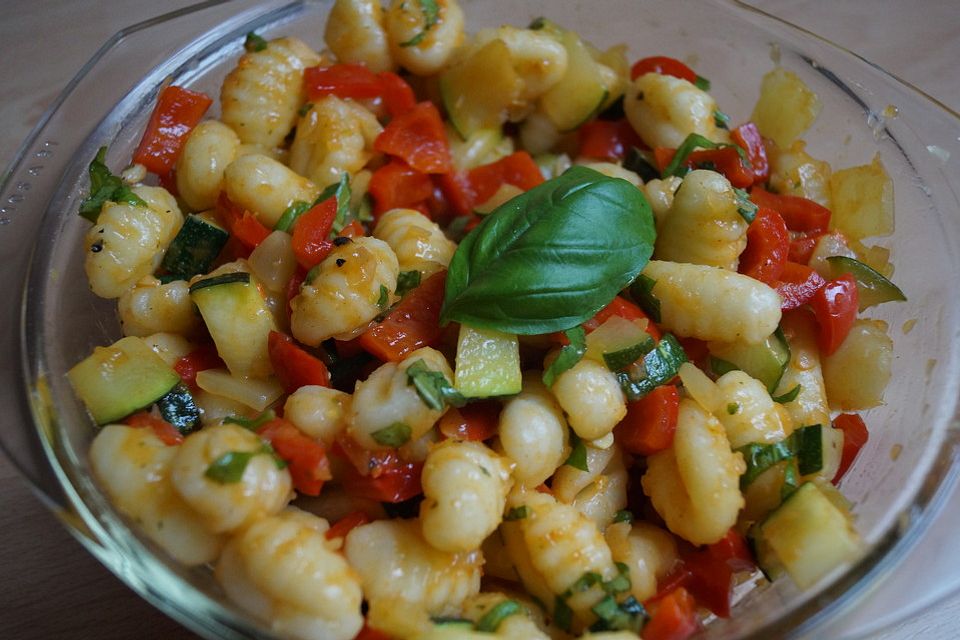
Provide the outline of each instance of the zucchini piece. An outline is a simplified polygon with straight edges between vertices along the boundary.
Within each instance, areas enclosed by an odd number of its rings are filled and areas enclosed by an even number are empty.
[[[859,304],[859,311],[884,302],[893,301],[906,301],[907,299],[902,290],[884,276],[863,262],[847,256],[832,256],[825,259],[829,264],[832,278],[836,278],[848,273],[853,275],[857,285]]]
[[[802,485],[777,509],[768,516],[760,526],[759,536],[760,548],[768,550],[774,562],[769,564],[782,566],[800,588],[808,588],[839,566],[855,560],[861,549],[861,541],[848,515],[813,482],[807,482]]]
[[[779,328],[762,342],[756,344],[711,342],[708,346],[711,356],[711,368],[718,376],[737,368],[764,384],[770,394],[774,392],[790,360],[790,347],[781,329]]]
[[[251,275],[245,272],[233,272],[213,276],[199,280],[190,286],[190,296],[200,311],[208,330],[216,345],[218,353],[234,376],[263,377],[273,372],[267,349],[269,332],[277,329],[274,318]]]
[[[184,384],[180,383],[162,397],[155,401],[161,416],[181,433],[187,435],[201,427],[201,415],[190,391]]]
[[[588,46],[573,31],[565,31],[558,37],[568,53],[568,68],[564,76],[540,98],[540,108],[561,132],[568,132],[574,130],[597,114],[603,107],[609,94],[608,88],[603,84],[601,72]]]
[[[163,269],[176,279],[188,280],[195,275],[207,273],[229,238],[229,233],[206,216],[194,214],[190,214],[186,218],[180,230],[171,243],[165,254],[161,265]]]
[[[444,73],[438,81],[442,100],[450,121],[460,136],[466,140],[479,131],[485,129],[499,129],[507,119],[507,108],[519,99],[524,84],[514,69],[509,49],[502,40],[493,40]]]
[[[521,389],[521,373],[519,353],[519,343],[516,335],[503,333],[499,331],[473,328],[466,325],[461,325],[458,340],[455,371],[455,387],[464,397],[475,398],[517,394]]]
[[[180,376],[139,337],[130,336],[122,339],[107,347],[96,347],[91,355],[74,366],[67,373],[68,380],[97,423],[102,425],[116,421],[153,404],[180,383]]]

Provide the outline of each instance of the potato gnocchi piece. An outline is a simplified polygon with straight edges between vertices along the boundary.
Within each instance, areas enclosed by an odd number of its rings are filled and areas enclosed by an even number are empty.
[[[647,457],[648,468],[641,481],[644,491],[670,531],[696,545],[709,544],[719,541],[736,522],[738,514],[745,502],[739,488],[739,477],[746,469],[742,455],[731,451],[730,446],[721,423],[692,400],[683,398],[680,403],[678,422],[672,447]]]
[[[240,156],[226,168],[224,175],[224,190],[232,203],[254,213],[260,222],[270,229],[274,226],[288,207],[296,201],[312,202],[319,193],[319,188],[311,181],[295,172],[280,162],[262,154],[255,153]]]
[[[92,471],[117,509],[137,523],[147,537],[157,544],[179,562],[190,566],[201,565],[214,560],[219,554],[224,541],[222,537],[208,530],[201,515],[190,508],[173,489],[170,479],[172,463],[179,447],[166,445],[147,428],[134,428],[116,424],[103,427],[94,439],[89,452]]]
[[[637,600],[642,602],[656,594],[658,581],[666,577],[674,567],[679,558],[675,539],[670,533],[652,524],[645,522],[628,523],[618,521],[605,529],[605,538],[610,548],[613,560],[624,564],[628,567],[631,584],[630,592]]]
[[[569,455],[569,436],[567,424],[562,411],[550,391],[542,384],[539,372],[524,373],[521,393],[506,400],[500,415],[498,428],[500,449],[515,463],[513,476],[521,485],[532,488],[547,480]]]
[[[337,247],[319,264],[315,275],[302,284],[299,294],[291,300],[291,329],[295,338],[308,346],[317,346],[327,338],[349,339],[364,329],[380,313],[386,310],[393,300],[399,269],[397,258],[392,249],[384,241],[368,237],[359,237]]]
[[[305,98],[303,69],[320,64],[320,57],[306,44],[294,36],[271,40],[263,50],[248,52],[241,56],[235,68],[226,77],[220,91],[221,121],[235,131],[241,142],[258,145],[267,149],[279,147],[295,125],[299,109]]]
[[[681,336],[728,342],[740,341],[754,343],[761,341],[776,329],[781,319],[780,297],[774,289],[750,277],[716,267],[651,260],[642,273],[656,282],[651,292],[660,301],[661,323],[664,328]]]
[[[331,640],[350,640],[360,631],[364,621],[361,611],[362,595],[359,577],[324,534],[329,527],[327,521],[295,508],[289,507],[278,514],[261,519],[242,531],[228,543],[215,568],[215,577],[230,599],[255,616],[270,623],[270,627],[279,634],[300,640],[323,638]]]
[[[177,161],[175,174],[178,194],[190,211],[198,212],[211,209],[215,206],[222,187],[225,170],[239,155],[241,142],[237,134],[228,126],[216,120],[209,120],[200,123],[190,132],[185,141]]]
[[[658,230],[654,256],[658,260],[714,266],[736,272],[739,256],[747,245],[746,235],[748,224],[738,212],[736,196],[728,180],[717,172],[705,170],[694,170],[687,175],[675,192],[672,204]]]
[[[546,625],[541,611],[535,604],[513,593],[491,592],[482,592],[470,598],[464,603],[463,616],[467,619],[477,624],[492,610],[502,603],[511,600],[517,603],[521,609],[517,612],[502,619],[492,637],[531,640],[549,640],[550,636],[543,631]],[[492,635],[484,634],[477,637],[488,638]]]
[[[435,0],[436,14],[430,17],[424,3],[405,0],[392,0],[386,12],[384,23],[391,55],[394,61],[415,75],[426,76],[436,74],[445,68],[455,51],[464,42],[464,14],[456,0]]]
[[[595,440],[606,437],[626,414],[626,399],[615,375],[604,364],[588,359],[582,359],[575,365],[558,376],[551,389],[557,402],[566,414],[569,425],[579,437],[588,440]]]
[[[676,193],[683,181],[682,177],[670,176],[663,179],[654,179],[645,183],[642,188],[652,209],[658,232],[666,218],[673,203]]]
[[[174,333],[184,335],[194,335],[201,326],[201,320],[189,296],[189,286],[185,281],[179,280],[164,284],[152,277],[141,279],[134,287],[125,291],[118,299],[118,311],[124,335],[141,337],[160,332]]]
[[[511,463],[479,442],[447,440],[432,448],[427,456],[422,474],[424,499],[420,507],[420,518],[424,539],[438,550],[456,553],[479,549],[484,539],[494,531],[501,521],[507,494],[512,484]]]
[[[337,182],[344,173],[351,175],[360,171],[374,155],[373,143],[383,129],[374,115],[360,104],[331,95],[318,100],[299,121],[290,152],[289,164],[294,171],[319,185],[323,186]]]
[[[131,189],[148,206],[111,202],[104,203],[96,222],[85,235],[85,272],[93,293],[104,298],[118,298],[140,280],[156,271],[167,249],[183,223],[183,217],[173,196],[161,187],[137,186]]]
[[[422,279],[447,267],[458,245],[447,238],[439,226],[420,212],[413,209],[398,208],[387,211],[380,216],[373,231],[373,236],[386,242],[393,250],[397,256],[400,272],[419,271]]]
[[[619,447],[615,444],[604,449],[586,445],[586,460],[587,472],[570,465],[562,465],[552,477],[551,488],[558,500],[572,505],[589,518],[603,531],[613,520],[617,512],[627,507],[627,472]]]
[[[647,73],[636,78],[625,93],[624,110],[631,125],[641,138],[651,147],[677,148],[689,134],[694,133],[704,136],[712,141],[727,142],[728,134],[716,126],[714,115],[717,105],[711,96],[686,80],[656,73]]]
[[[773,395],[778,396],[789,392],[799,385],[798,396],[792,401],[783,405],[797,427],[815,424],[830,425],[830,413],[820,356],[816,338],[817,328],[815,319],[809,314],[787,314],[784,318],[781,326],[790,348],[791,356],[783,375]]]
[[[221,424],[207,427],[188,436],[180,446],[172,464],[171,475],[174,488],[187,504],[201,516],[209,530],[219,533],[236,531],[260,519],[277,513],[284,508],[293,496],[290,474],[287,468],[278,468],[276,460],[256,434],[236,424]],[[226,454],[252,454],[237,482],[221,482],[208,476],[207,471]]]
[[[391,57],[384,25],[383,9],[380,0],[336,0],[328,15],[324,35],[325,42],[338,61],[346,63],[360,63],[366,65],[373,72],[392,71],[395,66]]]
[[[299,430],[312,437],[323,441],[325,445],[331,445],[336,437],[347,428],[347,416],[350,410],[352,399],[351,395],[332,388],[314,385],[307,385],[299,388],[293,393],[289,395],[284,405],[284,417],[295,425]]]
[[[392,448],[420,439],[434,426],[445,411],[429,407],[411,382],[407,369],[421,360],[431,372],[439,372],[452,387],[453,373],[443,354],[428,346],[409,353],[400,363],[387,363],[380,366],[365,380],[357,382],[347,419],[349,435],[368,450],[382,450]]]
[[[762,383],[742,371],[736,370],[723,375],[715,382],[723,398],[715,415],[723,425],[730,445],[734,449],[752,443],[771,444],[783,440],[793,432],[794,427],[792,418],[782,404],[774,402]]]

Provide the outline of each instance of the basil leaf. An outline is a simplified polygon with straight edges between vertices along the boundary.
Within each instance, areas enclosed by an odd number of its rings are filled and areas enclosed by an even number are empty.
[[[621,522],[632,523],[634,520],[634,515],[628,510],[624,509],[616,512],[613,518],[612,522],[615,523]]]
[[[703,91],[709,91],[711,88],[711,83],[708,79],[698,75],[696,75],[695,79],[694,84],[697,88]]]
[[[306,102],[299,108],[298,113],[298,117],[302,117],[306,116],[313,107],[314,103],[310,102]]]
[[[714,109],[714,119],[716,127],[724,129],[729,129],[730,120],[731,122],[730,116],[719,110]]]
[[[745,190],[738,188],[733,188],[736,195],[738,213],[749,223],[754,220],[759,207],[749,199],[749,195]]]
[[[633,345],[614,352],[606,352],[601,354],[608,369],[613,372],[622,371],[626,369],[640,358],[648,353],[653,349],[655,344],[652,338],[647,335],[646,339]]]
[[[545,386],[552,387],[557,377],[577,364],[586,352],[585,331],[581,325],[563,332],[571,343],[562,347],[559,354],[543,373],[542,380]]]
[[[745,488],[764,472],[776,464],[785,460],[796,461],[794,470],[801,475],[808,475],[818,471],[823,467],[822,444],[822,426],[817,424],[802,427],[780,442],[769,444],[751,443],[735,449],[743,455],[747,467],[740,479],[741,489]]]
[[[242,452],[233,451],[224,453],[220,456],[209,465],[204,475],[209,478],[221,484],[230,484],[240,482],[244,472],[249,462],[258,452]]]
[[[784,471],[784,481],[780,492],[781,502],[785,501],[800,485],[796,461],[794,460],[789,460]]]
[[[396,294],[401,297],[419,286],[421,282],[421,273],[416,270],[399,272],[397,280]]]
[[[380,429],[371,433],[371,437],[379,444],[387,447],[396,448],[401,446],[409,441],[413,432],[410,427],[404,423],[400,422],[395,422],[390,425]]]
[[[794,401],[798,397],[801,390],[801,385],[798,384],[780,396],[773,396],[772,400],[781,404],[785,404]]]
[[[254,418],[250,419],[237,416],[228,416],[222,421],[227,424],[236,424],[251,431],[255,431],[268,422],[276,418],[275,410],[269,409]]]
[[[569,329],[590,318],[636,278],[651,256],[655,232],[651,210],[642,192],[625,180],[611,178],[579,165],[501,205],[462,240],[450,263],[441,315],[442,325],[454,321],[477,327],[524,335],[549,333]]]
[[[587,571],[571,585],[563,594],[564,598],[568,598],[577,593],[579,593],[587,590],[594,585],[602,583],[602,578],[599,573]]]
[[[634,365],[627,371],[617,372],[617,377],[626,396],[629,401],[636,401],[649,393],[655,388],[667,382],[677,375],[680,365],[687,361],[686,355],[682,347],[672,334],[664,334],[657,346],[644,357],[641,366]]]
[[[321,202],[332,195],[336,196],[337,206],[337,212],[332,227],[332,235],[337,235],[355,218],[350,210],[351,190],[348,173],[343,172],[338,182],[328,186],[318,198],[318,202]]]
[[[823,453],[822,428],[820,424],[802,427],[791,434],[796,452],[798,472],[802,475],[808,475],[820,471],[823,466]]]
[[[727,147],[734,148],[742,160],[749,164],[745,150],[737,145],[728,143],[716,143],[699,134],[690,133],[677,149],[670,163],[663,170],[661,178],[672,176],[684,176],[688,171],[685,164],[690,154],[698,148],[705,149],[719,149]]]
[[[570,632],[573,618],[573,614],[572,610],[563,598],[558,595],[555,599],[553,615],[553,623],[562,630]]]
[[[739,403],[735,402],[731,402],[727,404],[726,410],[728,415],[735,415],[740,409]]]
[[[571,452],[566,460],[564,464],[568,465],[585,472],[589,472],[586,454],[586,447],[582,440],[574,434],[571,437],[573,446]]]
[[[148,206],[146,202],[134,193],[129,186],[124,183],[119,176],[113,175],[105,163],[105,156],[108,148],[104,146],[99,148],[98,152],[88,168],[88,172],[90,183],[89,195],[81,201],[78,214],[95,224],[105,201],[122,202],[136,206]]]
[[[244,43],[244,49],[248,52],[259,52],[265,50],[269,43],[262,37],[252,31],[247,33]]]
[[[295,222],[300,216],[311,208],[311,205],[305,201],[297,200],[290,204],[284,211],[274,227],[274,230],[289,232]]]
[[[630,286],[630,295],[633,299],[650,318],[654,322],[661,322],[661,311],[660,300],[652,293],[657,281],[641,273],[636,280]]]
[[[525,505],[520,505],[522,506],[512,508],[505,514],[504,519],[506,521],[514,521],[526,518],[529,514],[529,508]]]
[[[451,385],[442,372],[430,370],[422,359],[418,359],[407,368],[408,384],[414,385],[420,397],[427,406],[437,411],[442,411],[445,405],[460,407],[466,404],[466,399]]]
[[[376,303],[382,312],[386,310],[389,305],[389,296],[390,298],[389,289],[384,285],[380,285],[379,295],[378,299]]]
[[[514,600],[505,600],[500,602],[484,614],[476,624],[476,630],[482,632],[495,633],[503,620],[512,615],[518,614],[523,611],[522,607]]]
[[[415,46],[422,42],[430,29],[438,23],[439,17],[439,8],[435,0],[416,0],[419,4],[424,17],[424,27],[417,35],[410,39],[400,43],[400,47],[406,47]]]
[[[627,169],[638,174],[644,183],[660,178],[660,173],[652,163],[644,156],[644,152],[637,147],[631,146],[627,152],[622,164],[623,168]]]
[[[608,595],[590,609],[600,620],[591,627],[591,631],[618,630],[627,630],[638,634],[646,621],[646,612],[642,605],[633,596],[629,596],[619,605],[613,595]]]
[[[629,576],[629,567],[622,562],[616,562],[615,565],[618,570],[617,576],[601,584],[606,593],[613,595],[629,591],[632,585]]]

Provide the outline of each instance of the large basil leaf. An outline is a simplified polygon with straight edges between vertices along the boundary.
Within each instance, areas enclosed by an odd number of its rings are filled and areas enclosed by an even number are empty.
[[[494,211],[461,242],[449,266],[441,322],[455,321],[476,327],[526,335],[562,331],[582,323],[608,304],[614,296],[636,278],[652,254],[655,232],[651,210],[642,191],[623,179],[612,178],[580,165],[512,199]]]

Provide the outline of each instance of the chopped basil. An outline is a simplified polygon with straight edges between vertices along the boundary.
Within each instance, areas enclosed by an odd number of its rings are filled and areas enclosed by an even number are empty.
[[[731,120],[730,116],[719,110],[714,110],[714,118],[715,124],[718,128],[725,129],[729,129],[729,125]]]
[[[801,384],[796,384],[795,386],[783,394],[778,396],[773,396],[771,399],[778,403],[785,404],[794,401],[798,397],[801,390]]]
[[[548,26],[549,22],[545,17],[541,16],[534,18],[529,24],[527,29],[535,31],[537,30],[541,30]]]
[[[586,446],[580,438],[572,433],[572,450],[564,464],[568,465],[585,472],[589,471],[588,467]]]
[[[641,273],[636,280],[630,285],[630,294],[633,299],[643,310],[650,318],[654,322],[661,322],[661,313],[660,300],[652,293],[657,281]]]
[[[95,224],[105,201],[122,202],[136,206],[148,206],[146,202],[134,193],[129,186],[124,183],[120,177],[111,173],[105,162],[107,147],[103,146],[98,151],[94,159],[88,167],[88,172],[90,183],[89,195],[81,201],[78,214]]]
[[[522,612],[523,610],[519,603],[514,600],[505,600],[500,602],[484,614],[476,624],[476,631],[492,633],[496,632],[502,621],[508,617]]]
[[[690,154],[697,149],[719,149],[728,147],[734,149],[743,161],[749,164],[745,151],[737,145],[728,143],[716,143],[699,134],[691,133],[684,140],[677,149],[671,161],[663,171],[660,177],[665,178],[671,176],[684,176],[688,171],[685,165]]]
[[[641,361],[632,365],[627,371],[620,371],[616,375],[626,396],[629,401],[636,401],[648,394],[656,387],[666,383],[677,375],[680,365],[687,361],[686,355],[682,347],[672,334],[664,334],[655,348],[645,355]]]
[[[735,449],[743,455],[747,467],[745,472],[741,477],[740,482],[741,488],[745,488],[770,467],[785,460],[796,460],[800,476],[814,473],[822,468],[822,427],[818,424],[799,428],[782,441],[770,444],[751,443]]]
[[[512,521],[524,519],[529,516],[529,508],[525,505],[520,505],[522,506],[510,508],[504,517],[504,521]]]
[[[645,184],[651,180],[660,178],[660,173],[652,163],[644,156],[644,152],[635,146],[631,146],[627,152],[622,164],[623,168],[638,174]]]
[[[654,348],[655,344],[654,340],[647,335],[644,340],[623,349],[613,352],[604,352],[602,356],[607,367],[611,371],[616,372],[625,370],[640,358],[644,356]]]
[[[235,283],[250,284],[250,273],[246,272],[232,272],[215,276],[207,277],[196,281],[188,287],[191,294],[206,287],[223,285]]]
[[[419,286],[421,282],[421,274],[419,270],[403,271],[399,273],[397,280],[396,294],[401,297]]]
[[[579,578],[564,592],[563,597],[568,598],[577,593],[579,593],[587,590],[594,585],[602,583],[602,578],[598,572],[586,572]]]
[[[788,460],[784,470],[784,480],[780,490],[781,502],[787,499],[799,486],[799,475],[797,469],[797,465],[795,460]]]
[[[289,232],[297,219],[303,214],[311,208],[311,205],[305,201],[297,200],[288,206],[281,215],[274,227],[274,230]]]
[[[336,196],[337,208],[337,212],[332,227],[332,235],[338,234],[354,219],[360,218],[352,214],[350,204],[352,194],[348,173],[342,172],[339,182],[327,186],[317,199],[318,203],[332,196]]]
[[[569,344],[562,347],[558,355],[550,365],[543,373],[542,380],[545,386],[551,387],[560,375],[574,366],[581,360],[586,351],[585,332],[582,326],[578,326],[564,331],[564,335],[568,338]]]
[[[376,303],[381,310],[381,312],[386,311],[389,305],[390,294],[389,290],[386,286],[381,284],[380,286],[379,295],[378,299]]]
[[[252,31],[247,33],[244,43],[244,47],[247,52],[259,52],[265,50],[269,43],[262,37]]]
[[[250,419],[237,416],[229,416],[224,418],[223,422],[229,424],[236,424],[251,431],[255,431],[268,422],[276,418],[275,410],[269,409]]]
[[[823,467],[823,451],[822,428],[820,424],[802,427],[794,431],[791,435],[795,442],[797,465],[800,475],[808,475],[820,471]]]
[[[408,384],[414,385],[420,397],[427,406],[437,411],[442,411],[445,405],[459,407],[465,404],[466,400],[449,382],[442,372],[430,370],[422,359],[418,359],[407,368]]]
[[[627,565],[621,562],[616,562],[615,565],[618,570],[618,575],[607,581],[602,583],[602,588],[609,594],[614,595],[629,591],[631,587],[631,582],[629,576],[629,569]]]
[[[556,596],[554,605],[553,618],[554,624],[562,630],[566,631],[570,631],[572,625],[573,613],[571,609],[564,599],[560,596]]]
[[[647,618],[645,609],[633,596],[629,596],[622,602],[618,604],[613,595],[608,595],[592,607],[591,611],[600,619],[591,627],[591,631],[609,631],[625,630],[639,633]]]
[[[749,195],[745,190],[737,188],[733,188],[736,195],[738,213],[749,223],[753,221],[755,217],[759,207],[749,199]]]
[[[241,481],[246,468],[252,458],[257,455],[264,454],[271,455],[277,468],[282,469],[286,467],[286,463],[278,457],[271,446],[264,442],[260,448],[254,451],[232,451],[224,453],[211,463],[205,472],[205,476],[221,484],[228,484],[237,483]]]
[[[304,283],[307,284],[311,283],[320,272],[320,264],[314,266],[307,272],[305,276]]]
[[[711,84],[709,80],[697,74],[695,78],[694,84],[697,88],[703,91],[709,91],[711,87]]]
[[[728,415],[735,415],[740,409],[739,403],[735,402],[728,403],[726,408]]]
[[[387,447],[396,448],[401,446],[409,441],[413,432],[410,427],[404,423],[400,422],[395,422],[387,427],[385,427],[371,433],[371,437],[379,444]]]
[[[632,523],[634,519],[634,515],[628,510],[621,510],[616,512],[613,518],[612,522],[617,523],[621,522]]]
[[[298,117],[302,117],[306,116],[313,107],[315,103],[307,102],[302,105],[298,111]]]
[[[435,0],[415,0],[419,5],[424,17],[424,27],[419,33],[409,40],[400,43],[400,47],[406,47],[415,46],[421,43],[425,38],[428,31],[438,23],[439,19],[439,8]]]

